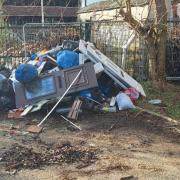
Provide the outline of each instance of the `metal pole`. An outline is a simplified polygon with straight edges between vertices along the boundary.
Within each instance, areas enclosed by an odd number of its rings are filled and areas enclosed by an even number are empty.
[[[44,21],[45,23],[44,18],[44,4],[43,0],[41,0],[41,14],[42,20],[42,24],[44,27]]]
[[[26,24],[24,24],[23,27],[23,36],[24,46],[25,58],[27,61],[27,53],[26,46],[26,42],[25,29]]]
[[[64,120],[68,122],[75,127],[81,131],[82,130],[81,127],[80,127],[73,123],[65,117],[61,115],[61,116]]]
[[[43,119],[37,126],[38,126],[38,127],[42,125],[45,120],[46,122],[46,120],[49,116],[59,104],[66,95],[77,80],[82,72],[82,70],[80,70],[80,71],[70,85],[64,93],[60,98],[58,101],[51,110]]]

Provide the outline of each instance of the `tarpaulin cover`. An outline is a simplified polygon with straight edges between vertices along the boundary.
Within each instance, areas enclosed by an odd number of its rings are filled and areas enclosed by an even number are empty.
[[[65,69],[79,65],[79,55],[76,53],[72,51],[66,50],[62,51],[60,51],[57,55],[57,63],[59,67]]]
[[[15,76],[16,80],[17,80],[22,83],[28,83],[35,79],[37,76],[38,78],[38,72],[35,66],[34,66],[30,64],[21,64],[17,69],[15,73]]]

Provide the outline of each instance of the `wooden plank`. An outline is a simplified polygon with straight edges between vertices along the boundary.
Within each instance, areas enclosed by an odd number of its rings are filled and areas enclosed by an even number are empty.
[[[68,118],[76,120],[78,118],[79,110],[82,104],[82,101],[78,99],[79,100],[75,100],[70,111],[68,115]]]
[[[72,115],[72,119],[76,120],[78,117],[80,106],[81,108],[82,101],[78,100],[77,99],[76,107],[75,105],[74,111]]]
[[[44,127],[40,127],[35,125],[30,125],[32,126],[28,127],[27,131],[31,133],[37,133],[37,134],[41,132],[43,128]]]

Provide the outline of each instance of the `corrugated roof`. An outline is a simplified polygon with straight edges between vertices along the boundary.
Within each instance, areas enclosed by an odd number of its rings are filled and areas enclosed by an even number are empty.
[[[102,2],[97,2],[89,5],[85,7],[80,9],[78,12],[79,13],[83,13],[95,11],[107,10],[112,9],[118,8],[120,6],[116,3],[118,2],[106,1],[100,1]],[[149,0],[131,0],[131,5],[134,6],[141,6],[145,5],[149,3]],[[125,3],[123,0],[122,7],[125,7]]]
[[[15,6],[7,5],[2,7],[3,13],[3,15],[10,16],[41,16],[41,7],[39,6]],[[63,13],[63,17],[76,17],[77,15],[78,8],[76,7],[67,7],[49,6],[45,6],[44,8],[45,16],[48,17],[60,17]]]

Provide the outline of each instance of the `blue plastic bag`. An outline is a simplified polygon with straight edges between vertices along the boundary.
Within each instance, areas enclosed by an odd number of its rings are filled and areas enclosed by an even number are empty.
[[[16,69],[15,74],[15,76],[16,80],[17,80],[22,83],[28,83],[32,81],[37,77],[38,77],[38,72],[35,66],[34,66],[30,64],[22,64]]]
[[[65,69],[79,65],[79,55],[76,53],[72,51],[66,50],[62,51],[60,51],[57,55],[57,63],[59,67]]]
[[[37,58],[37,54],[36,53],[32,53],[30,57],[30,60],[35,60]]]
[[[93,99],[92,93],[88,90],[82,90],[84,91],[80,91],[79,95],[82,97],[87,98],[89,98]]]

